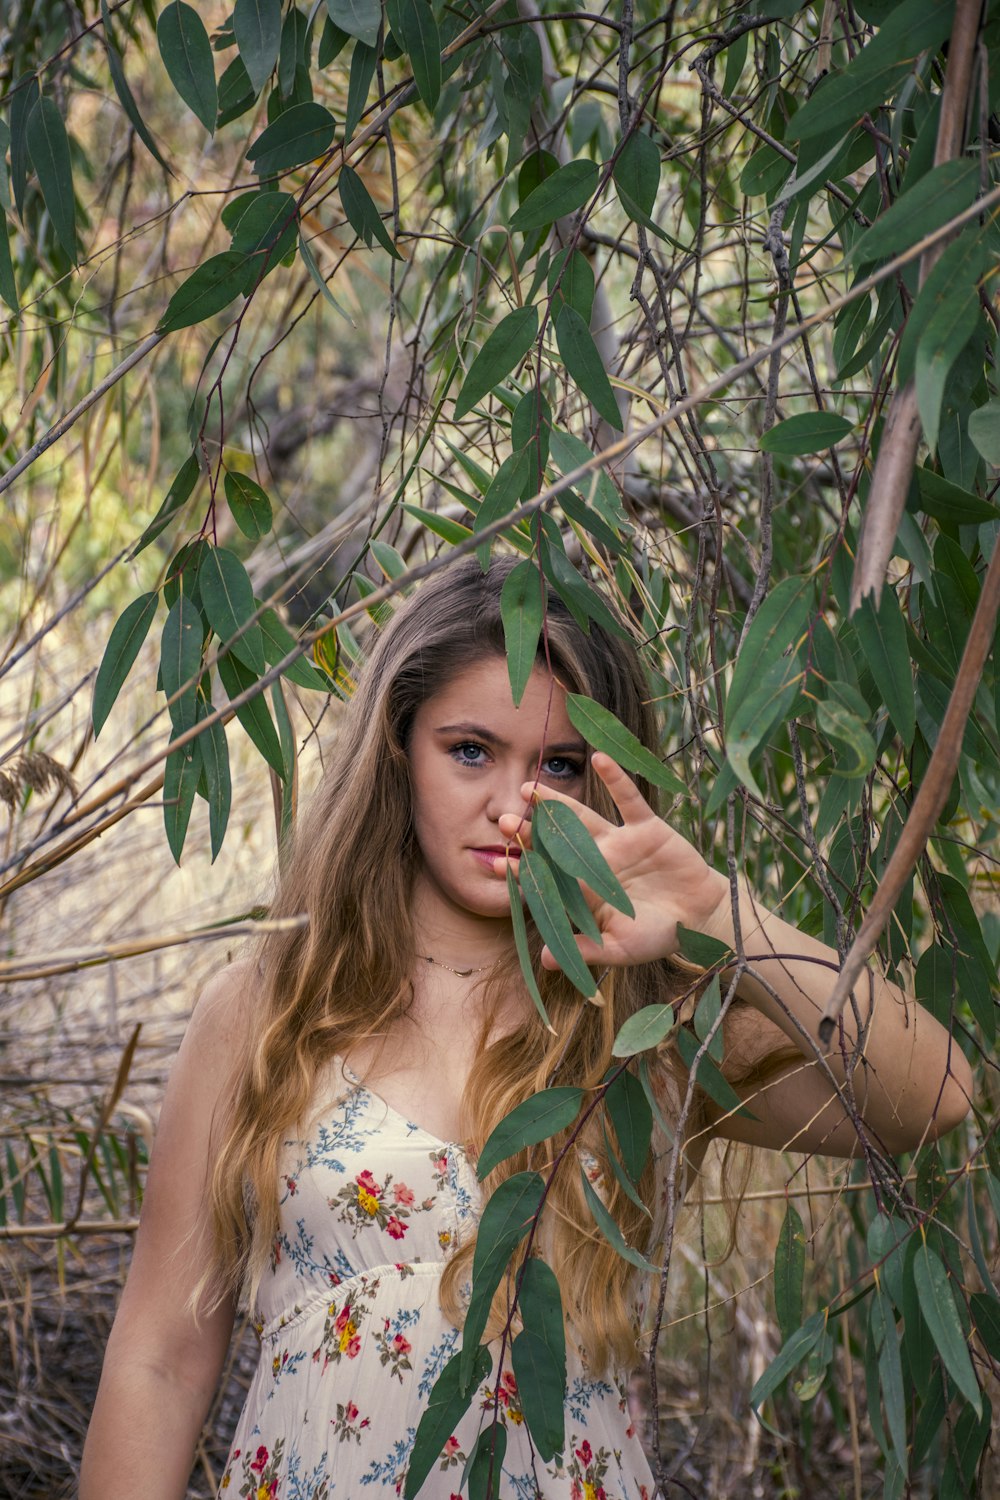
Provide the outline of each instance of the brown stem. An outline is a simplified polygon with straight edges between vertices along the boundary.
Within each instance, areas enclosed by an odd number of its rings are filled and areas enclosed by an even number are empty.
[[[868,594],[878,603],[912,477],[921,431],[915,387],[912,381],[895,391],[871,480],[869,497],[862,523],[850,595],[850,613],[854,613]],[[962,148],[965,120],[982,6],[981,0],[957,0],[944,84],[934,163],[936,167],[958,156]],[[921,258],[919,282],[922,287],[948,240],[940,239]]]

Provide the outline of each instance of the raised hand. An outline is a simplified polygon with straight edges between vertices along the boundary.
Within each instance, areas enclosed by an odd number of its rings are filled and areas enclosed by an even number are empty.
[[[620,825],[608,821],[588,806],[547,786],[528,782],[521,790],[526,799],[559,801],[572,808],[594,840],[632,902],[635,915],[628,917],[595,895],[582,881],[580,885],[602,934],[602,944],[579,934],[576,940],[582,957],[588,964],[621,965],[648,962],[676,951],[678,923],[699,931],[711,930],[721,937],[732,930],[726,915],[730,898],[729,881],[706,862],[697,850],[652,810],[627,774],[607,754],[595,752],[590,762],[609,793],[621,817]],[[503,814],[498,823],[503,836],[530,849],[530,828],[518,814]],[[542,952],[542,965],[554,969],[559,966],[547,947]],[[505,860],[497,859],[496,869],[502,870]]]

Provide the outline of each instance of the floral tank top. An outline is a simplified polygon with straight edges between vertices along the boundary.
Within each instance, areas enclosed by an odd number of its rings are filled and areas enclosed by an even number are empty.
[[[440,1310],[439,1281],[446,1259],[474,1233],[483,1202],[475,1172],[460,1145],[439,1141],[364,1087],[339,1059],[334,1072],[342,1094],[313,1120],[302,1139],[286,1141],[280,1166],[280,1229],[256,1305],[261,1355],[235,1434],[219,1491],[220,1500],[379,1500],[401,1495],[417,1427],[439,1372],[460,1345],[461,1335]],[[628,1412],[624,1374],[594,1379],[567,1340],[566,1450],[545,1464],[530,1443],[513,1373],[505,1366],[497,1399],[495,1376],[487,1376],[421,1489],[418,1500],[458,1500],[466,1461],[496,1405],[508,1438],[497,1493],[499,1500],[653,1500],[651,1471]]]

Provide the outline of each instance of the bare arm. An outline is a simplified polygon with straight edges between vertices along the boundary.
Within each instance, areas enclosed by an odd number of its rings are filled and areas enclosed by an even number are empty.
[[[200,999],[171,1074],[160,1117],[130,1273],[110,1337],[83,1460],[79,1500],[133,1500],[140,1492],[146,1500],[183,1500],[200,1431],[221,1372],[234,1322],[234,1307],[229,1297],[196,1320],[188,1306],[191,1293],[210,1261],[206,1193],[214,1113],[224,1097],[238,1043],[246,976],[242,965],[213,978]]]
[[[842,1032],[826,1055],[817,1042],[818,1022],[839,970],[836,953],[765,909],[741,881],[739,913],[743,949],[750,963],[737,992],[745,1002],[726,1019],[727,1051],[737,1075],[760,1069],[764,1075],[756,1085],[743,1089],[757,1122],[715,1111],[714,1131],[727,1138],[783,1149],[853,1156],[859,1149],[858,1134],[833,1086],[848,1084],[856,1108],[876,1142],[892,1154],[914,1149],[923,1139],[934,1139],[959,1123],[969,1111],[972,1087],[971,1069],[963,1053],[937,1019],[897,987],[876,974],[857,988],[854,1005],[846,1008]],[[736,942],[729,889],[704,930],[732,945]],[[768,1058],[784,1055],[779,1069],[767,1077]]]

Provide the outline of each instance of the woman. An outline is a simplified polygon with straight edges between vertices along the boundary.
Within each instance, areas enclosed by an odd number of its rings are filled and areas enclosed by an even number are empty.
[[[729,882],[656,813],[652,790],[588,748],[567,714],[566,691],[596,698],[651,748],[658,742],[636,651],[595,624],[585,636],[558,599],[549,598],[542,650],[518,706],[511,700],[499,598],[511,561],[495,561],[485,575],[472,559],[446,570],[402,607],[377,642],[345,718],[334,765],[296,842],[272,914],[307,913],[308,926],[264,938],[256,962],[234,965],[210,983],[196,1010],[166,1093],[129,1280],[112,1334],[84,1460],[82,1500],[181,1497],[242,1295],[262,1324],[262,1359],[237,1430],[220,1493],[292,1500],[401,1493],[413,1437],[435,1379],[458,1343],[481,1199],[530,1160],[524,1151],[477,1183],[474,1160],[497,1121],[549,1082],[595,1088],[605,1077],[617,1028],[642,1005],[691,993],[691,974],[672,964],[679,923],[734,944],[736,916],[752,966],[725,1021],[726,1074],[753,1097],[752,1113],[725,1115],[705,1098],[685,1121],[689,1170],[712,1134],[763,1146],[853,1155],[859,1137],[830,1079],[843,1079],[859,1021],[867,1026],[863,1060],[851,1073],[852,1096],[873,1142],[888,1153],[906,1150],[956,1124],[968,1110],[970,1070],[945,1030],[910,999],[876,977],[844,1025],[842,1045],[821,1065],[810,1042],[837,970],[833,954],[739,892],[735,910]],[[497,1494],[507,1497],[652,1496],[654,1484],[626,1411],[624,1377],[637,1360],[636,1275],[597,1232],[577,1167],[556,1172],[538,1233],[563,1294],[569,1352],[565,1454],[544,1463],[530,1444],[509,1366],[488,1374],[421,1490],[431,1500],[457,1495],[480,1425],[495,1413],[508,1435]],[[583,959],[602,970],[603,1006],[587,1004],[532,935],[550,1033],[530,1000],[515,957],[506,873],[529,844],[534,799],[564,801],[579,813],[633,903],[629,919],[586,892],[602,939],[578,938]],[[648,1220],[606,1166],[606,1138],[595,1117],[577,1149],[630,1242],[648,1240]],[[661,1139],[638,1186],[662,1217],[670,1147]],[[678,1117],[686,1079],[671,1050],[655,1069],[663,1107]],[[565,1131],[533,1152],[530,1165],[544,1171],[568,1138]]]

